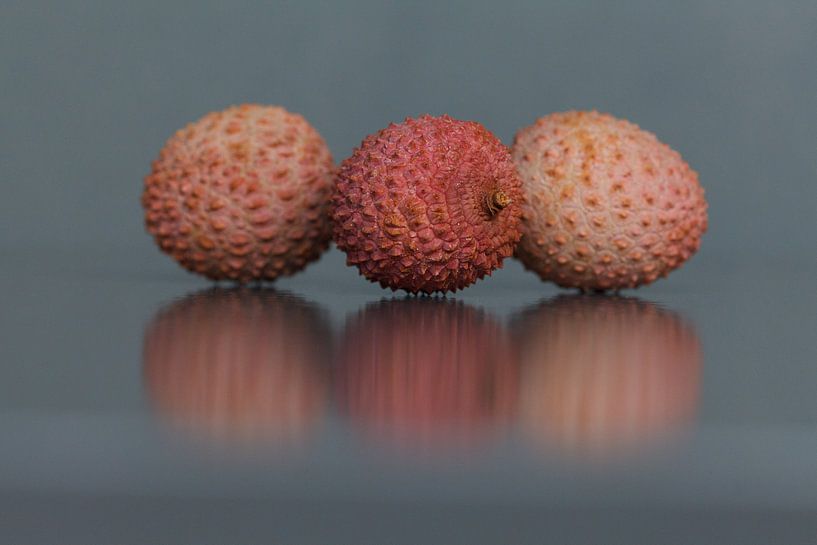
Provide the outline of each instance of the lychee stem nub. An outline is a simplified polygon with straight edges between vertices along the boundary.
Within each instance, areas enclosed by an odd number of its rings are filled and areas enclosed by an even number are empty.
[[[487,210],[491,216],[495,215],[510,204],[511,200],[503,190],[496,190],[487,196],[486,201],[485,201]]]

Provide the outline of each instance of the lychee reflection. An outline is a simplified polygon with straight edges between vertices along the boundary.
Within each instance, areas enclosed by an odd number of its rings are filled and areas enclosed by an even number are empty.
[[[485,312],[455,301],[424,297],[382,301],[368,306],[347,321],[339,361],[337,387],[341,410],[368,439],[419,453],[478,444],[506,423],[513,413],[517,391],[517,371],[505,329]]]
[[[693,419],[697,405],[702,356],[695,330],[677,314],[638,299],[597,296],[562,296],[542,302],[511,317],[508,329],[489,313],[455,300],[422,297],[388,300],[370,304],[347,318],[332,374],[336,408],[365,444],[386,446],[409,455],[443,453],[484,447],[510,429],[519,429],[531,443],[552,450],[601,458],[633,453],[674,435]],[[330,332],[322,311],[298,298],[273,291],[213,289],[189,296],[160,310],[146,330],[144,344],[144,380],[154,407],[165,419],[195,435],[235,444],[264,442],[283,447],[301,446],[321,423],[329,398],[328,352]]]
[[[526,435],[538,442],[577,454],[598,457],[627,454],[672,435],[692,419],[696,410],[702,357],[698,339],[692,327],[674,313],[637,299],[596,296],[563,296],[545,302],[518,315],[512,322],[519,349],[520,372],[519,421]]]
[[[171,423],[196,435],[234,443],[268,444],[285,449],[300,444],[314,429],[323,416],[326,399],[325,360],[330,333],[320,310],[291,295],[268,290],[228,289],[212,289],[193,294],[166,307],[155,316],[145,332],[143,357],[145,382],[154,408]]]

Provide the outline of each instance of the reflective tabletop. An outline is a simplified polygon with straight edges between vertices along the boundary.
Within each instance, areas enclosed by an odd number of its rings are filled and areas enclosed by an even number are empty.
[[[514,261],[468,290],[445,297],[415,297],[384,291],[360,278],[334,249],[318,265],[272,286],[235,287],[205,283],[160,260],[141,267],[132,256],[67,252],[49,268],[35,253],[15,254],[1,272],[4,287],[0,318],[0,505],[4,542],[109,543],[127,535],[132,543],[496,543],[723,543],[808,542],[817,535],[817,310],[817,292],[806,288],[817,270],[813,262],[748,266],[705,253],[669,278],[644,289],[607,295],[585,295],[544,284]]]

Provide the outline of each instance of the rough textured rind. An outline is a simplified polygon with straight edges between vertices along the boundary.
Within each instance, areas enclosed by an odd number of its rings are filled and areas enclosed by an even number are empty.
[[[694,329],[678,315],[637,299],[594,296],[562,296],[542,303],[521,313],[511,321],[520,359],[520,396],[519,415],[521,428],[531,439],[572,452],[601,456],[639,450],[646,444],[674,434],[694,417],[698,402],[702,357],[700,344]]]
[[[369,435],[387,443],[417,447],[469,444],[488,435],[510,419],[516,403],[517,375],[507,334],[502,327],[485,312],[455,301],[421,298],[382,301],[368,306],[347,324],[340,353],[337,377],[338,397],[341,410]]]
[[[522,197],[521,184],[507,148],[483,126],[475,122],[460,121],[447,117],[420,116],[388,127],[368,137],[340,167],[333,202],[334,238],[337,246],[347,254],[347,264],[356,266],[365,277],[393,290],[402,289],[411,293],[455,291],[471,284],[501,266],[503,259],[510,256],[520,236],[519,227]]]
[[[599,112],[565,112],[542,117],[533,125],[519,131],[514,140],[513,156],[523,182],[525,197],[522,238],[515,254],[528,269],[561,286],[593,290],[631,288],[652,282],[678,267],[698,250],[701,237],[707,228],[707,205],[697,175],[676,152],[636,125]]]
[[[321,421],[327,400],[328,348],[325,343],[330,334],[328,324],[319,309],[291,295],[265,290],[235,290],[213,289],[196,293],[173,303],[159,312],[147,327],[144,338],[143,369],[147,389],[155,410],[175,425],[199,435],[227,441],[270,441],[279,446],[291,446],[301,442]]]
[[[333,162],[327,146],[316,130],[302,117],[279,107],[246,104],[210,114],[180,130],[165,144],[145,181],[142,203],[145,209],[146,228],[163,251],[171,256],[185,268],[214,280],[230,279],[241,283],[270,280],[295,273],[320,256],[332,239],[328,211],[333,184]]]

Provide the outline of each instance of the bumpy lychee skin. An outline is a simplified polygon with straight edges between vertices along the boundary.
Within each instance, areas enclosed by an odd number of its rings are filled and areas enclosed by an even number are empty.
[[[238,282],[267,281],[295,273],[320,256],[332,239],[328,211],[333,184],[333,162],[325,142],[314,128],[302,117],[279,107],[246,104],[210,114],[180,130],[165,144],[145,181],[142,203],[145,209],[146,228],[163,251],[171,256],[185,268],[214,280],[233,280]]]
[[[334,238],[337,246],[347,254],[347,264],[356,266],[365,277],[393,290],[402,289],[411,293],[455,291],[471,284],[500,267],[504,258],[510,256],[520,236],[521,182],[516,172],[508,149],[492,134],[479,123],[426,115],[394,124],[368,137],[340,167],[333,202]]]
[[[515,253],[528,269],[561,286],[592,290],[631,288],[650,283],[680,266],[696,252],[707,226],[707,204],[696,174],[678,154],[651,134],[626,121],[596,112],[568,112],[548,115],[518,132],[514,141],[513,156],[523,182],[525,197],[522,239]]]

